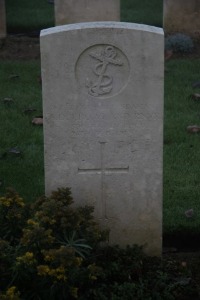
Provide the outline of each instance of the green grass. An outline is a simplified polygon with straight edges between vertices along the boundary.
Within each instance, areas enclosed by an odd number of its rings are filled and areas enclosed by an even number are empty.
[[[52,4],[49,4],[47,0],[35,0],[31,1],[27,0],[6,0],[7,27],[8,31],[12,33],[25,32],[44,29],[50,27],[54,26],[54,9]]]
[[[200,79],[199,76],[200,60],[184,60],[172,60],[168,62],[167,67],[169,71],[166,73],[165,82],[165,105],[164,160],[164,233],[172,234],[177,230],[187,233],[192,231],[200,233],[200,170],[199,166],[200,148],[199,146],[200,138],[199,134],[189,134],[186,126],[200,124],[200,103],[194,101],[190,96],[196,91],[192,88],[192,84]],[[189,209],[194,209],[194,217],[190,219],[185,216],[185,211]]]
[[[38,30],[54,26],[54,7],[51,3],[50,5],[47,0],[36,0],[32,1],[24,0],[6,0],[7,24],[8,32],[14,33],[31,31]],[[142,23],[146,24],[151,25],[162,27],[162,0],[121,0],[121,21],[126,22]]]
[[[146,24],[155,26],[162,27],[163,4],[163,0],[121,0],[121,21],[125,22],[129,22]]]
[[[1,84],[0,89],[0,134],[1,138],[0,143],[0,179],[3,183],[0,188],[2,193],[5,189],[5,187],[12,186],[23,196],[29,201],[32,201],[36,197],[44,193],[43,152],[43,133],[41,127],[35,126],[31,123],[33,116],[42,115],[42,104],[41,87],[38,81],[38,77],[40,73],[40,66],[39,62],[14,62],[1,62],[0,75],[0,80]],[[11,148],[17,148],[23,153],[20,156],[8,153]],[[25,114],[24,110],[30,108],[37,109],[37,111],[31,114]],[[13,102],[9,104],[3,101],[4,98],[12,98]],[[13,74],[20,76],[17,78],[9,79]]]

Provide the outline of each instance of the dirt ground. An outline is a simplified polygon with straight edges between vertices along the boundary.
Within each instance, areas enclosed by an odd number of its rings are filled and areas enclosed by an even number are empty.
[[[32,37],[20,35],[10,35],[5,38],[5,39],[0,41],[0,60],[29,60],[40,59],[40,50],[39,37]]]
[[[8,35],[4,40],[0,40],[0,60],[25,60],[40,59],[40,52],[39,33],[35,34],[29,35],[22,34],[14,35]],[[200,41],[194,43],[195,46],[193,52],[189,54],[177,54],[173,53],[170,59],[177,58],[186,58],[193,59],[200,58]]]

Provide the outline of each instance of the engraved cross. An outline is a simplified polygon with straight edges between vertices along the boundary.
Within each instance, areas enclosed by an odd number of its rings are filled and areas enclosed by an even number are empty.
[[[102,218],[106,220],[108,219],[107,210],[106,195],[105,191],[105,187],[106,175],[120,173],[128,173],[129,171],[129,166],[121,167],[113,167],[107,168],[105,165],[105,156],[104,158],[105,152],[105,148],[106,142],[99,142],[100,144],[100,168],[78,168],[78,173],[81,174],[93,174],[100,175],[101,177],[101,193],[102,213]]]

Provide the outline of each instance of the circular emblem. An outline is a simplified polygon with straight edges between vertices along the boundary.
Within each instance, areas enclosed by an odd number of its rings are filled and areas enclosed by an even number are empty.
[[[124,53],[118,48],[114,46],[110,45],[106,45],[95,45],[86,49],[79,57],[76,64],[76,68],[75,72],[78,85],[81,90],[85,93],[96,98],[108,98],[113,96],[119,93],[126,85],[128,81],[130,69],[128,60]]]

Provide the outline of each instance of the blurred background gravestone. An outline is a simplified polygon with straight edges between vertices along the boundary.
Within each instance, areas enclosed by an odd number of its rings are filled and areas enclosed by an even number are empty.
[[[5,2],[4,0],[0,0],[0,38],[2,38],[6,37],[6,17],[5,6]]]
[[[195,37],[199,37],[200,33],[200,1],[198,0],[164,0],[164,27],[165,33],[172,33],[179,32],[188,34]]]
[[[55,25],[61,25],[73,23],[87,22],[100,21],[120,21],[120,0],[55,0]]]

